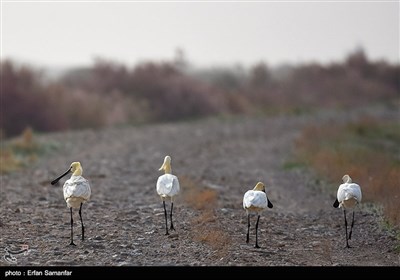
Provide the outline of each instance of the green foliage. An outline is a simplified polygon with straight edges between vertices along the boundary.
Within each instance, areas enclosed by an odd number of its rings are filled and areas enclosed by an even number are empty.
[[[282,165],[283,169],[288,170],[300,168],[304,168],[306,166],[304,162],[292,161],[287,161]]]

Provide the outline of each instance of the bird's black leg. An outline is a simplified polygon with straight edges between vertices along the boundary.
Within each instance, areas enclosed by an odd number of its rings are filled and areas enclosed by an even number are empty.
[[[354,227],[354,209],[353,211],[353,215],[352,220],[351,227],[349,235],[349,239],[351,240],[353,225]]]
[[[258,227],[260,216],[259,214],[257,219],[256,226],[256,241],[255,248],[260,248],[260,246],[258,244]]]
[[[172,218],[173,214],[172,215],[173,209],[173,203],[171,200],[171,206],[170,217],[170,221],[171,227],[170,225],[170,230],[175,230],[173,224]]]
[[[84,239],[84,226],[81,212],[82,208],[82,204],[83,205],[81,202],[80,206],[79,213],[82,229],[82,242]]]
[[[165,205],[165,200],[163,200],[163,204],[165,217],[166,233],[165,235],[169,235],[168,230],[167,215],[167,213]]]
[[[73,241],[73,218],[72,207],[70,208],[71,222],[71,241],[69,245],[73,245],[76,246]]]
[[[248,214],[248,221],[247,232],[246,243],[249,243],[249,237],[250,223],[250,214]]]
[[[350,248],[349,244],[348,243],[348,239],[347,224],[346,211],[344,208],[344,213],[345,225],[346,241],[346,248]]]

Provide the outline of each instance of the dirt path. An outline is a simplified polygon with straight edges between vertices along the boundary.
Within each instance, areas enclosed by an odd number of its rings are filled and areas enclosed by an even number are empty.
[[[335,192],[329,193],[304,169],[286,169],[282,166],[289,160],[294,139],[302,126],[316,119],[301,117],[277,117],[273,118],[217,120],[138,127],[111,128],[100,131],[85,131],[47,135],[39,137],[40,142],[58,146],[58,150],[40,159],[29,169],[1,177],[1,224],[0,252],[9,247],[29,244],[29,255],[19,255],[17,265],[60,266],[90,265],[101,266],[157,266],[161,265],[198,266],[400,266],[400,255],[395,251],[396,239],[383,228],[380,215],[364,206],[357,213],[350,249],[345,249],[343,211],[332,208]],[[68,168],[71,161],[81,161],[85,177],[91,181],[92,198],[83,208],[86,241],[81,242],[79,216],[75,211],[75,235],[76,247],[69,246],[70,221],[69,212],[62,195],[63,178],[58,186],[51,186],[49,182]],[[182,191],[174,205],[174,220],[176,231],[165,237],[164,216],[161,202],[154,189],[163,157],[168,154],[172,156],[172,171],[180,178]],[[260,249],[254,249],[254,227],[256,218],[252,217],[250,244],[245,243],[247,225],[246,215],[242,207],[243,193],[253,187],[258,180],[266,183],[268,196],[274,205],[274,209],[268,209],[260,219],[259,238]],[[2,259],[1,266],[11,265]]]

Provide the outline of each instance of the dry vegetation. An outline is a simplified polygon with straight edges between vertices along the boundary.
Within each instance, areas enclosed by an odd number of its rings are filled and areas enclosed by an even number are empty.
[[[193,69],[181,63],[169,62],[158,63],[148,62],[131,68],[118,63],[99,59],[90,67],[71,70],[56,80],[47,81],[41,71],[29,66],[19,65],[9,60],[1,61],[1,104],[0,139],[12,139],[1,145],[0,172],[5,173],[22,167],[35,159],[45,148],[35,142],[33,131],[43,132],[85,128],[96,128],[113,125],[172,121],[228,114],[297,114],[317,110],[343,108],[381,103],[397,104],[400,90],[400,65],[391,65],[384,61],[370,62],[361,49],[350,54],[342,63],[333,63],[328,65],[310,64],[273,70],[264,63],[260,63],[247,70],[240,68]],[[377,119],[365,118],[350,124],[332,124],[328,127],[307,127],[297,142],[297,150],[299,158],[316,169],[323,177],[336,186],[343,174],[348,173],[363,187],[364,200],[381,203],[388,221],[395,226],[400,227],[399,195],[400,169],[400,127],[398,123],[387,123]],[[223,229],[219,227],[217,214],[213,210],[217,200],[217,191],[205,187],[188,177],[182,177],[182,185],[189,186],[184,192],[186,202],[198,211],[191,223],[195,229],[193,238],[214,248],[223,254],[231,241]]]
[[[27,127],[18,138],[13,139],[6,144],[1,143],[0,158],[0,174],[2,174],[14,171],[26,165],[35,161],[40,151],[40,146],[34,138],[34,134],[32,128]]]
[[[215,212],[217,208],[217,192],[206,187],[198,181],[182,175],[180,179],[182,185],[184,185],[186,189],[184,193],[184,199],[186,203],[196,210],[198,214],[190,221],[194,228],[193,234],[193,238],[195,241],[205,243],[216,251],[219,257],[223,257],[227,252],[227,250],[231,242],[229,235],[221,226],[218,222],[218,218]]]
[[[391,224],[400,227],[400,215],[399,206],[400,190],[399,186],[400,180],[400,146],[400,124],[396,122],[386,122],[382,120],[365,117],[355,122],[346,124],[333,124],[321,127],[313,126],[306,128],[297,142],[297,151],[299,158],[312,166],[316,171],[330,182],[337,185],[341,183],[340,178],[347,173],[358,183],[362,186],[363,194],[363,200],[373,202],[383,206],[385,216]]]
[[[343,213],[332,207],[333,193],[321,192],[321,185],[312,173],[305,170],[284,170],[282,165],[291,155],[294,140],[304,126],[326,116],[326,112],[319,112],[318,116],[286,116],[222,119],[214,118],[195,122],[169,123],[157,125],[113,127],[100,130],[88,130],[40,135],[27,133],[25,143],[35,142],[39,148],[38,161],[22,170],[2,175],[0,202],[1,222],[0,251],[24,244],[29,245],[29,254],[18,254],[18,266],[55,266],[60,267],[83,266],[249,266],[269,267],[274,266],[400,266],[399,251],[395,248],[399,244],[391,229],[382,225],[382,215],[365,203],[356,214],[356,223],[351,241],[352,249],[345,248]],[[86,176],[93,186],[93,197],[84,207],[85,241],[80,240],[81,231],[78,211],[74,212],[77,246],[70,246],[70,214],[62,195],[62,182],[55,187],[49,183],[74,160],[82,160]],[[165,236],[164,211],[155,189],[160,159],[170,153],[176,160],[175,171],[181,183],[181,192],[174,206],[174,218],[176,230]],[[260,249],[254,248],[254,243],[246,243],[247,220],[242,205],[243,193],[255,183],[256,178],[265,179],[274,207],[262,215],[259,227]],[[382,111],[371,108],[365,111],[374,116],[387,116],[386,106]],[[333,112],[335,117],[339,116],[343,121],[356,118]],[[255,220],[251,219],[251,232],[255,231]],[[49,146],[58,149],[52,152],[48,150]],[[3,260],[0,266],[11,265]]]
[[[247,70],[240,67],[229,68],[196,69],[182,62],[146,62],[131,68],[115,62],[97,59],[92,67],[72,69],[54,81],[46,81],[43,71],[7,60],[1,61],[1,87],[2,116],[0,120],[0,131],[3,138],[8,138],[18,135],[27,127],[31,127],[36,131],[42,132],[130,123],[141,123],[170,121],[225,114],[254,114],[301,113],[319,109],[351,106],[355,104],[362,105],[378,102],[389,102],[398,97],[400,65],[391,65],[383,61],[370,62],[362,50],[357,50],[347,57],[343,63],[333,63],[329,65],[311,64],[272,70],[266,63],[260,63]]]

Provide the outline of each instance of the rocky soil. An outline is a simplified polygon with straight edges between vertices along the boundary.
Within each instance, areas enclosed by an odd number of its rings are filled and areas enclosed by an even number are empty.
[[[325,113],[316,117],[306,116],[217,119],[136,127],[123,127],[39,135],[36,140],[43,145],[57,147],[51,152],[45,153],[29,167],[14,173],[1,176],[1,191],[0,252],[26,244],[30,247],[27,254],[15,255],[17,263],[11,264],[2,257],[0,266],[395,266],[400,267],[400,256],[394,234],[385,228],[378,210],[365,202],[356,212],[351,248],[345,248],[345,237],[343,211],[332,207],[336,193],[336,187],[323,182],[305,168],[285,168],[285,164],[291,161],[294,140],[304,125],[338,120],[337,115]],[[84,171],[83,176],[89,180],[92,187],[92,199],[82,207],[85,227],[85,241],[80,240],[81,228],[77,209],[74,210],[74,236],[76,247],[70,245],[70,213],[63,198],[62,185],[68,177],[62,178],[57,186],[51,186],[50,182],[66,170],[72,161],[81,161]],[[166,237],[162,203],[156,192],[155,185],[165,155],[172,156],[172,172],[180,178],[181,192],[174,202],[174,223],[176,230]],[[267,185],[266,192],[274,207],[265,211],[261,217],[259,228],[259,249],[254,248],[256,216],[251,217],[250,243],[246,245],[247,217],[242,205],[243,194],[254,186],[258,180]],[[344,121],[364,113],[358,112],[350,115],[340,114]]]

